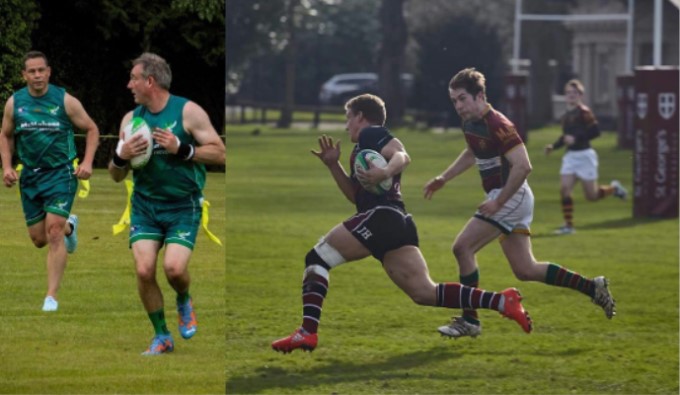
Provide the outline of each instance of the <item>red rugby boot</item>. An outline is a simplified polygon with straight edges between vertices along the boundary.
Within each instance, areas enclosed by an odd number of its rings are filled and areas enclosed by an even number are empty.
[[[504,297],[504,308],[501,314],[505,317],[516,321],[526,333],[530,333],[532,330],[532,321],[528,314],[524,309],[521,303],[522,297],[518,290],[515,288],[509,288],[501,292]]]
[[[305,351],[312,351],[317,347],[318,337],[316,333],[310,334],[305,331],[301,328],[299,328],[287,337],[272,342],[272,348],[276,351],[286,353],[290,353],[295,349],[300,348]]]

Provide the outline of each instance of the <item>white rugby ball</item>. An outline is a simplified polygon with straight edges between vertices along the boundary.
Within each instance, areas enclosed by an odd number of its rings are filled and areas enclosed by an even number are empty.
[[[127,141],[135,135],[141,134],[148,144],[145,152],[130,159],[130,164],[133,169],[137,169],[146,165],[150,159],[153,153],[153,139],[151,130],[143,118],[139,117],[133,117],[130,121],[124,128],[124,140]]]
[[[355,173],[359,169],[367,170],[370,168],[368,162],[370,162],[375,166],[382,168],[387,167],[387,162],[383,156],[375,150],[364,149],[357,152],[354,162],[354,169]],[[359,181],[364,189],[374,194],[380,195],[384,194],[391,189],[393,181],[392,176],[375,185],[369,184]]]

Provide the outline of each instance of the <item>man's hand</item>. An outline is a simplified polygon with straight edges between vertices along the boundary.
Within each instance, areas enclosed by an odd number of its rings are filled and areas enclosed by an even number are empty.
[[[423,189],[424,193],[424,197],[429,200],[432,198],[433,194],[444,186],[446,182],[442,176],[437,176],[426,183]]]
[[[337,163],[339,159],[340,155],[340,143],[339,139],[334,145],[333,139],[325,135],[318,138],[319,143],[320,151],[311,150],[311,153],[318,157],[327,167],[329,167]]]
[[[6,187],[10,188],[11,187],[18,181],[18,175],[14,168],[8,167],[10,168],[5,168],[3,171],[3,181]]]

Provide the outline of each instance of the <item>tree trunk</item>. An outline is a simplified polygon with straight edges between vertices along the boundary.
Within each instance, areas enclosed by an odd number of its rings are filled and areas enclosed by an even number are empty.
[[[401,81],[401,77],[404,60],[404,54],[408,36],[408,30],[403,13],[403,6],[404,0],[382,0],[380,11],[380,16],[382,36],[382,41],[379,54],[379,92],[387,107],[387,124],[391,127],[399,126],[402,122],[405,111],[406,101],[404,95],[404,91]]]
[[[282,128],[288,128],[292,125],[294,104],[296,71],[295,69],[296,61],[296,37],[295,14],[295,8],[300,0],[288,0],[286,6],[286,11],[287,17],[286,24],[286,28],[288,32],[288,43],[285,52],[285,75],[284,100],[279,119],[277,123],[277,127]]]

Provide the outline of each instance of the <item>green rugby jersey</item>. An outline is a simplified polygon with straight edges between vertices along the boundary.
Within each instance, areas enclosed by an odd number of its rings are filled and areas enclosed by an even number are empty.
[[[15,147],[20,161],[29,169],[46,168],[56,168],[70,163],[77,155],[74,139],[73,126],[66,112],[64,103],[65,89],[49,83],[47,91],[43,96],[35,97],[30,95],[27,87],[15,92],[13,96],[14,100],[14,107],[13,112],[15,128]]]
[[[173,200],[189,196],[201,191],[205,184],[206,170],[204,165],[190,160],[185,161],[175,155],[170,153],[154,141],[153,154],[148,163],[142,168],[133,170],[134,192],[149,198],[163,200]],[[138,116],[143,118],[152,130],[156,127],[163,129],[169,129],[183,143],[196,145],[195,138],[183,129],[183,120],[182,111],[189,99],[173,95],[170,95],[168,102],[163,110],[158,113],[152,113],[142,106],[138,106],[133,112],[133,116]]]

